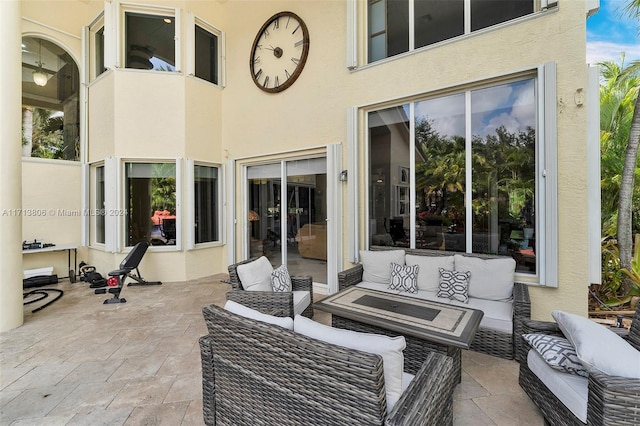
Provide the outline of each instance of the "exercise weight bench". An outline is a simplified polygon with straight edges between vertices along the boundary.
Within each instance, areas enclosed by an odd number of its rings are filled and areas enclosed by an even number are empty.
[[[125,303],[126,299],[120,297],[120,293],[127,278],[135,280],[127,285],[132,286],[155,285],[162,285],[161,281],[147,281],[142,278],[138,268],[141,261],[149,246],[148,242],[138,242],[132,249],[120,264],[118,269],[108,273],[109,278],[107,283],[116,281],[118,285],[110,285],[106,288],[95,289],[95,294],[113,294],[113,297],[104,301],[104,304],[121,303]],[[135,275],[133,272],[135,269]]]

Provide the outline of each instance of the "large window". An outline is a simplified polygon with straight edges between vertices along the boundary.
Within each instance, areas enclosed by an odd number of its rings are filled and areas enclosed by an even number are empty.
[[[27,36],[22,39],[22,151],[24,157],[33,157],[70,160],[80,160],[79,82],[79,70],[71,55],[56,43],[41,38]]]
[[[176,19],[174,13],[164,13],[152,14],[145,11],[128,11],[124,13],[125,31],[124,56],[126,68],[165,71],[176,71]]]
[[[369,112],[369,243],[373,245],[387,245],[512,256],[516,261],[518,272],[537,273],[536,178],[536,110],[536,78],[532,76],[427,99],[390,108]],[[407,209],[407,193],[414,198]],[[412,193],[406,189],[411,182]]]
[[[368,62],[373,62],[471,32],[533,13],[535,0],[369,0],[367,17],[368,21]],[[469,8],[469,13],[465,13],[465,7]]]
[[[132,246],[141,241],[146,241],[153,245],[176,245],[177,234],[176,211],[176,163],[135,163],[127,162],[125,166],[125,199],[126,205],[125,226],[127,238],[126,245]]]
[[[105,181],[105,167],[103,165],[95,168],[95,197],[94,214],[90,215],[95,217],[95,242],[102,244],[105,244],[105,218],[106,214]]]
[[[219,73],[219,39],[218,35],[214,33],[212,29],[206,27],[201,23],[196,23],[195,28],[195,76],[218,85]]]
[[[219,185],[218,168],[216,167],[201,165],[194,165],[194,232],[196,244],[218,241],[220,240],[219,206]]]
[[[89,70],[89,77],[92,82],[95,79],[106,70],[105,61],[104,15],[100,14],[90,25],[88,31],[88,38],[89,56],[88,60]]]

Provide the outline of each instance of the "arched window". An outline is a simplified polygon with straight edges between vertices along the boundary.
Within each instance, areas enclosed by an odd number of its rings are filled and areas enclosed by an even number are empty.
[[[79,104],[79,71],[77,65],[69,53],[60,46],[48,40],[32,36],[24,36],[22,40],[22,110],[23,114],[22,127],[22,138],[23,156],[69,160],[77,162],[80,158]]]

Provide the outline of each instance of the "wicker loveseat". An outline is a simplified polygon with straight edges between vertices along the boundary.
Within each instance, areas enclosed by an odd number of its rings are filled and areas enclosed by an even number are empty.
[[[507,359],[512,359],[518,355],[517,347],[522,343],[514,337],[522,335],[522,323],[531,317],[529,292],[527,285],[520,283],[513,283],[512,299],[506,302],[506,306],[500,306],[503,316],[506,308],[510,310],[506,317],[506,321],[512,321],[508,330],[494,328],[491,322],[494,315],[490,307],[499,305],[503,303],[491,301],[475,307],[471,295],[467,306],[481,310],[485,313],[483,319],[471,345],[472,350]],[[339,290],[355,285],[368,285],[363,280],[364,267],[361,263],[338,274]],[[463,253],[424,249],[402,249],[407,256],[426,256],[451,257],[462,255]],[[478,254],[464,254],[465,258],[480,259],[506,259],[503,257]],[[415,294],[403,293],[408,297],[429,297],[435,293],[419,291]],[[371,247],[370,251],[399,250],[395,247],[380,247]],[[443,302],[439,297],[430,299]]]
[[[434,352],[426,353],[423,365],[395,404],[391,412],[387,413],[383,362],[380,356],[323,342],[281,327],[241,316],[217,306],[204,307],[203,314],[210,334],[200,339],[203,380],[203,403],[205,424],[254,425],[420,425],[452,425],[452,411],[453,379],[451,358]]]
[[[254,291],[248,291],[244,289],[240,278],[238,274],[238,266],[247,264],[256,260],[256,258],[252,258],[228,266],[229,277],[232,288],[226,295],[227,300],[231,300],[262,312],[268,312],[293,318],[300,303],[299,298],[308,297],[308,303],[303,301],[306,305],[300,314],[310,318],[313,316],[313,293],[312,288],[313,284],[311,276],[291,276],[292,292]]]
[[[542,359],[524,337],[523,344],[519,348],[522,352],[520,358],[519,384],[541,411],[548,425],[640,425],[640,378],[632,378],[603,374],[592,369],[588,373],[588,378],[576,376],[554,370],[551,374],[556,376],[550,383],[557,387],[559,383],[571,383],[570,389],[562,388],[558,397],[537,374],[543,375],[549,380],[544,368],[540,368],[540,362],[536,363],[533,358]],[[528,320],[523,323],[525,334],[547,335],[565,337],[556,322],[536,321]],[[634,348],[640,352],[640,308],[636,310],[629,333],[622,329],[612,329],[621,336]],[[626,365],[619,354],[608,354],[614,362],[624,369],[640,368],[640,362],[635,365]],[[594,343],[597,352],[603,353],[607,345],[596,337]],[[584,416],[586,407],[586,421],[581,420],[577,415]],[[560,398],[565,398],[568,405],[562,402]],[[535,373],[532,368],[540,372]],[[553,370],[546,370],[548,374]],[[560,380],[559,376],[566,376]]]

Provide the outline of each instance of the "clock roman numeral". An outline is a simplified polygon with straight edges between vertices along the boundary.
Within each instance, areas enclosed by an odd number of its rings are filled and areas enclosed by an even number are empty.
[[[297,65],[299,64],[300,60],[300,58],[296,58],[292,57],[291,60],[293,62]]]
[[[291,16],[289,16],[287,17],[287,21],[285,27],[286,28],[288,28],[289,23],[291,19]]]
[[[291,73],[290,75],[289,73],[285,68],[285,75],[287,80],[291,77]]]
[[[263,85],[264,88],[267,88],[269,83],[269,77],[268,74],[265,78]]]
[[[258,80],[262,74],[264,70],[260,69],[256,72],[255,77],[255,79]]]
[[[253,61],[254,66],[260,63],[261,63],[260,57],[258,56],[254,58]]]
[[[295,34],[298,30],[299,28],[300,30],[300,25],[298,25],[293,31],[291,34]]]
[[[279,83],[279,79],[277,75],[275,76],[274,87],[278,87],[280,85]]]
[[[265,28],[264,32],[263,34],[265,38],[268,38],[269,34],[269,32],[268,28]]]
[[[275,30],[279,28],[279,18],[278,18],[273,21],[273,29]]]
[[[301,40],[297,42],[293,45],[296,47],[299,47],[303,45],[304,44],[304,40]]]

